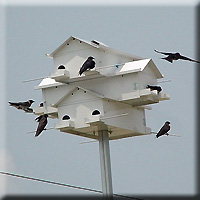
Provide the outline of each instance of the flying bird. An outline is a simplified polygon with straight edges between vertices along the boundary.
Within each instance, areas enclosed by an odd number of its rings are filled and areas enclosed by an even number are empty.
[[[168,132],[170,129],[170,122],[168,121],[167,120],[163,126],[156,135],[157,138],[163,135],[169,135]]]
[[[7,102],[11,105],[9,106],[12,106],[18,109],[24,110],[25,112],[29,112],[33,109],[29,108],[32,104],[34,101],[35,100],[29,100],[25,102],[17,102],[19,103],[11,102]]]
[[[47,120],[48,115],[46,114],[42,115],[41,115],[38,117],[34,119],[38,122],[39,122],[36,132],[35,137],[39,136],[42,131],[45,130],[46,130],[45,127],[46,126],[48,121]]]
[[[89,56],[85,62],[83,64],[79,71],[79,75],[80,75],[87,70],[93,69],[95,66],[95,61],[92,60],[95,59],[91,56]]]
[[[184,56],[177,52],[178,53],[170,53],[162,52],[155,50],[154,49],[155,52],[160,53],[168,56],[160,59],[164,59],[172,63],[173,63],[174,60],[179,60],[180,59],[194,62],[199,63],[200,63],[200,61],[194,60],[190,58]]]
[[[150,90],[157,90],[158,95],[162,90],[163,89],[159,86],[157,86],[147,85],[146,88],[150,88]]]

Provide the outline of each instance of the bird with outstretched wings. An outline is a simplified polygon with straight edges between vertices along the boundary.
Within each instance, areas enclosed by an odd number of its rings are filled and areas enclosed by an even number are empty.
[[[163,52],[155,50],[154,49],[155,52],[160,53],[168,56],[160,59],[164,59],[172,63],[173,63],[174,60],[179,60],[180,59],[189,61],[193,62],[200,63],[200,61],[195,60],[182,55],[181,54],[177,52],[178,53],[171,53]]]
[[[34,101],[35,100],[29,100],[25,102],[16,102],[18,103],[14,102],[7,102],[11,105],[9,106],[12,106],[18,109],[23,110],[28,113],[32,113],[33,111],[34,110],[30,108],[30,107]]]

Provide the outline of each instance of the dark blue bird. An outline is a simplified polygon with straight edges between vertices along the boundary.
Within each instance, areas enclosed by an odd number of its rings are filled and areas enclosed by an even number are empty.
[[[80,75],[87,70],[93,69],[95,66],[95,62],[92,60],[95,59],[91,56],[89,56],[85,62],[83,64],[79,71],[79,75]]]
[[[35,137],[39,136],[42,131],[45,130],[46,130],[45,127],[47,125],[48,119],[47,121],[48,115],[46,114],[42,115],[41,115],[35,119],[38,123],[39,122],[36,132]]]
[[[170,129],[170,122],[168,121],[167,120],[163,126],[156,135],[157,138],[163,135],[169,135],[168,132]]]
[[[155,52],[160,53],[165,55],[169,55],[167,57],[161,58],[167,60],[169,62],[173,63],[174,60],[179,60],[180,59],[194,62],[199,63],[200,63],[200,61],[195,60],[181,55],[181,54],[177,52],[178,53],[170,53],[162,52],[155,50],[154,49]]]
[[[160,86],[156,86],[148,85],[145,87],[148,88],[151,90],[157,90],[158,94],[159,93],[163,90],[162,89]]]

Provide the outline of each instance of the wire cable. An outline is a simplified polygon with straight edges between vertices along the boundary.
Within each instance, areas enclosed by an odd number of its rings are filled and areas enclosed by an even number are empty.
[[[21,175],[7,172],[1,171],[0,170],[0,174],[21,178],[35,181],[51,184],[67,187],[74,188],[74,189],[78,189],[87,191],[92,192],[103,194],[103,192],[99,190],[89,188],[78,186],[73,185],[69,184],[62,183],[48,180],[37,178]],[[125,198],[137,200],[145,200],[140,198],[128,196],[117,194],[113,194],[113,196]]]

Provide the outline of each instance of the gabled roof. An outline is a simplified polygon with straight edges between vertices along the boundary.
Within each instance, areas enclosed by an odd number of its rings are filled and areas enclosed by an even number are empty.
[[[73,88],[69,91],[52,106],[56,107],[64,100],[69,96],[73,98],[71,95],[71,93],[78,89],[81,90],[86,91],[88,93],[101,99],[106,99],[111,100],[113,99],[107,98],[104,96],[96,92],[83,88],[79,86],[74,86],[74,88]]]
[[[45,78],[41,81],[39,85],[34,88],[36,89],[40,89],[56,86],[64,85],[66,84],[59,82],[57,82],[53,79],[48,77],[46,78]]]
[[[73,36],[70,36],[67,40],[58,47],[51,53],[49,54],[45,54],[49,57],[53,57],[55,53],[56,53],[66,45],[69,43],[73,40],[77,40],[84,43],[89,45],[95,48],[105,50],[112,53],[124,56],[129,57],[134,60],[136,60],[145,59],[138,56],[135,56],[135,55],[123,52],[109,47],[101,42],[100,42],[96,40],[92,40],[91,42],[84,40],[81,39]]]
[[[151,68],[157,77],[158,78],[163,78],[163,76],[152,60],[153,59],[144,59],[142,60],[141,60],[130,62],[125,63],[121,69],[119,70],[121,71],[116,72],[115,76],[116,75],[118,75],[130,73],[143,71],[147,66]]]

